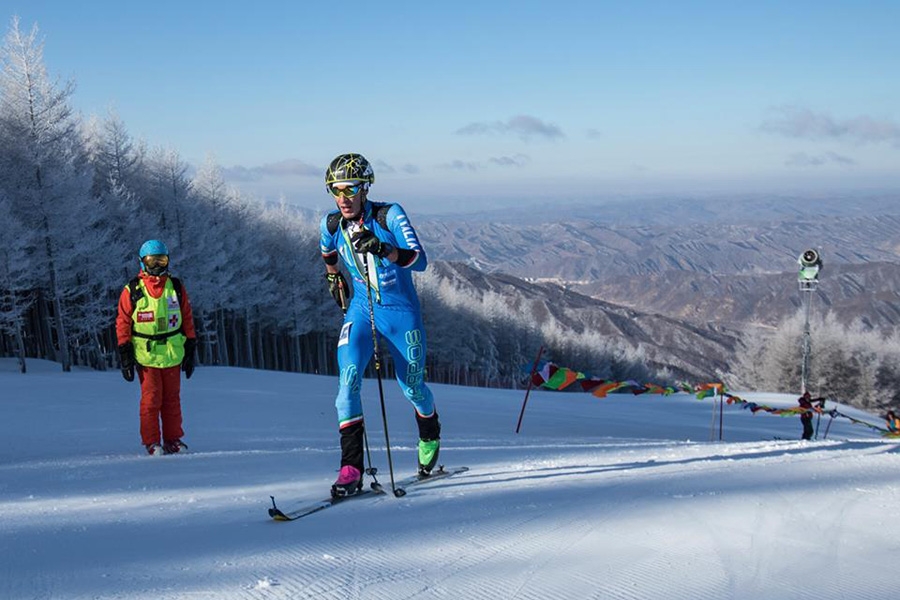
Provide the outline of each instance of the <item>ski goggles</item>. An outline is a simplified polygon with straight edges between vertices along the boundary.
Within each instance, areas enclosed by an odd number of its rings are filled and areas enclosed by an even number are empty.
[[[147,268],[150,269],[166,268],[169,263],[169,257],[166,255],[147,255],[141,260]]]
[[[328,189],[331,194],[336,197],[349,197],[356,196],[363,189],[364,183],[359,181],[358,183],[350,184],[345,183],[328,185]],[[340,188],[336,187],[338,185],[345,186]]]

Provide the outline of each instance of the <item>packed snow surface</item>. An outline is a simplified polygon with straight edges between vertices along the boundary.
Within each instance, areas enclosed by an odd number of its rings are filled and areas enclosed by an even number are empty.
[[[471,468],[467,473],[409,488],[407,496],[360,497],[292,523],[269,520],[270,495],[285,509],[326,497],[340,462],[333,398],[338,381],[331,377],[201,366],[181,390],[188,454],[150,458],[138,437],[138,384],[123,381],[118,372],[60,371],[58,365],[31,359],[27,375],[17,373],[15,360],[0,358],[0,598],[243,599],[589,599],[888,599],[897,597],[900,559],[900,445],[844,418],[820,418],[817,441],[800,441],[800,420],[724,406],[722,440],[712,398],[615,395],[602,400],[585,393],[531,392],[519,434],[515,430],[525,392],[433,385],[443,425],[441,463]],[[393,381],[383,382],[396,480],[415,470],[414,414]],[[376,381],[366,380],[363,389],[370,449],[380,483],[391,487]],[[737,393],[742,397],[768,406],[795,407],[795,396]],[[841,411],[880,426],[878,416],[839,406]]]

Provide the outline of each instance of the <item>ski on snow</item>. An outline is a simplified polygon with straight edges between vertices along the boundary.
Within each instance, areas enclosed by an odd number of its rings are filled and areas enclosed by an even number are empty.
[[[358,498],[385,495],[385,491],[380,484],[373,483],[371,489],[364,489],[351,496],[331,497],[304,505],[289,511],[283,511],[276,505],[274,496],[270,496],[273,505],[268,510],[269,516],[276,521],[293,521],[321,511],[341,503]],[[426,483],[445,478],[468,471],[468,467],[441,468],[424,477],[417,475],[412,476],[397,483],[396,488],[402,490],[408,487]]]

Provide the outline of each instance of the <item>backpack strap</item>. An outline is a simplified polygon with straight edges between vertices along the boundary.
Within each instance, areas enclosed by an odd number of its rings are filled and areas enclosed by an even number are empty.
[[[144,295],[142,288],[140,286],[140,280],[138,276],[134,276],[127,284],[130,291],[130,296],[132,304],[133,315],[137,303]],[[173,285],[180,307],[183,303],[183,285],[180,279],[175,277],[170,276],[170,279]]]
[[[172,276],[169,277],[173,285],[180,308],[183,304],[183,287],[182,283],[180,279]]]
[[[389,210],[394,204],[378,204],[372,203],[372,214],[376,220],[383,229],[388,230],[387,219]],[[329,234],[334,235],[338,230],[343,217],[338,210],[327,215],[326,220],[326,226]]]
[[[332,213],[329,213],[326,218],[326,224],[327,230],[329,234],[334,235],[338,230],[342,217],[340,211],[336,211]]]
[[[393,204],[381,204],[375,205],[373,204],[372,212],[375,219],[383,229],[387,231],[388,229],[387,221],[388,213]]]
[[[130,291],[130,297],[132,304],[132,316],[133,316],[137,303],[143,296],[143,291],[140,286],[140,280],[138,276],[136,276],[130,280],[127,285]]]

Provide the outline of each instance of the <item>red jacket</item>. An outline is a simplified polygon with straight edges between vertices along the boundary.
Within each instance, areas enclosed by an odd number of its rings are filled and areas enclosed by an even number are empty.
[[[116,322],[116,332],[118,344],[121,345],[130,342],[132,338],[132,317],[134,309],[131,299],[130,287],[125,286],[119,298]],[[185,336],[190,339],[196,338],[196,334],[190,301],[186,289],[182,285],[181,305],[182,327]],[[167,275],[157,276],[150,275],[142,271],[139,275],[151,297],[156,298],[161,297],[168,277]]]

